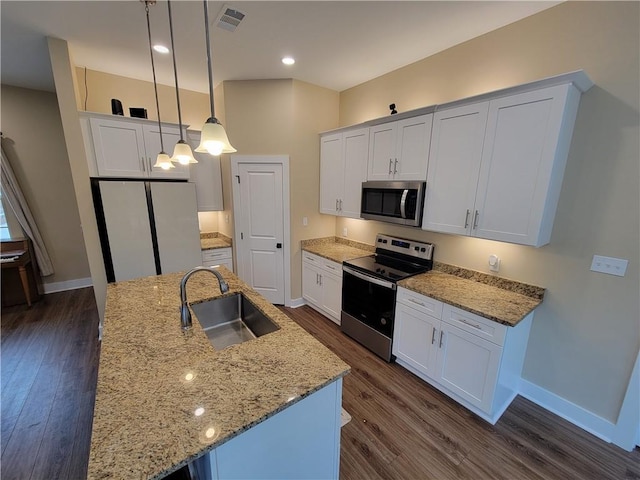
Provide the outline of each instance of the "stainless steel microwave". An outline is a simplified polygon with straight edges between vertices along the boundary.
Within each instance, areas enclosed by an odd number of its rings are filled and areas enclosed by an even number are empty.
[[[426,182],[412,181],[370,181],[362,183],[361,218],[393,223],[409,226],[421,226],[423,207],[425,195]]]

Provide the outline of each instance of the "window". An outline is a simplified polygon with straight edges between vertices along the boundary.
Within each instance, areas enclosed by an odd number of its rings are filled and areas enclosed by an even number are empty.
[[[1,190],[0,191],[0,240],[10,239],[11,237],[5,214]]]

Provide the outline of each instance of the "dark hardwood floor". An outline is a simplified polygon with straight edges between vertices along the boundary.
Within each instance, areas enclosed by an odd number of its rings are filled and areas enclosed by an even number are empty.
[[[0,477],[4,480],[86,479],[99,353],[97,337],[98,316],[92,288],[46,295],[31,307],[18,306],[1,309],[1,442]]]
[[[398,365],[386,363],[340,332],[339,327],[308,307],[293,309],[281,307],[287,314],[350,365],[352,369],[343,381],[343,406],[352,416],[352,421],[341,430],[341,480],[360,479],[554,479],[599,480],[640,479],[640,449],[629,453],[603,441],[523,398],[518,396],[495,426],[484,421]]]
[[[342,429],[341,479],[582,479],[640,479],[640,451],[627,452],[600,440],[519,396],[495,426],[491,426],[397,365],[384,362],[341,333],[338,327],[308,307],[284,309],[293,319],[353,367],[344,380],[343,405],[354,419]],[[1,448],[1,478],[27,480],[82,479],[86,477],[99,353],[97,338],[98,317],[91,288],[48,295],[30,309],[20,306],[3,309],[1,323]]]

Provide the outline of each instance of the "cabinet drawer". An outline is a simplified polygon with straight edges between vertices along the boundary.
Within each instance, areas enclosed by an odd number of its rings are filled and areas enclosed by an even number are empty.
[[[487,340],[495,344],[502,346],[505,340],[507,329],[509,327],[444,303],[442,315],[442,320],[447,323],[455,326],[474,335]]]
[[[231,258],[232,256],[231,247],[226,248],[210,249],[202,251],[202,258],[204,262],[211,261],[215,261],[220,259]]]
[[[342,278],[342,265],[338,263],[308,252],[303,252],[303,261],[307,262],[320,268],[328,272],[336,275]]]
[[[439,301],[412,291],[399,287],[397,290],[397,301],[405,305],[409,306],[438,319],[441,319],[443,310],[443,303]]]

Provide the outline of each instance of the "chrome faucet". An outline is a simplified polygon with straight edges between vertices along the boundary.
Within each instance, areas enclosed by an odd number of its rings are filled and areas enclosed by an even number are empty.
[[[212,267],[199,266],[192,269],[184,275],[180,283],[181,311],[181,328],[184,332],[190,330],[192,326],[192,318],[187,301],[186,284],[189,278],[195,273],[201,271],[206,271],[211,273],[217,277],[221,293],[225,293],[229,291],[229,286],[220,273]]]

